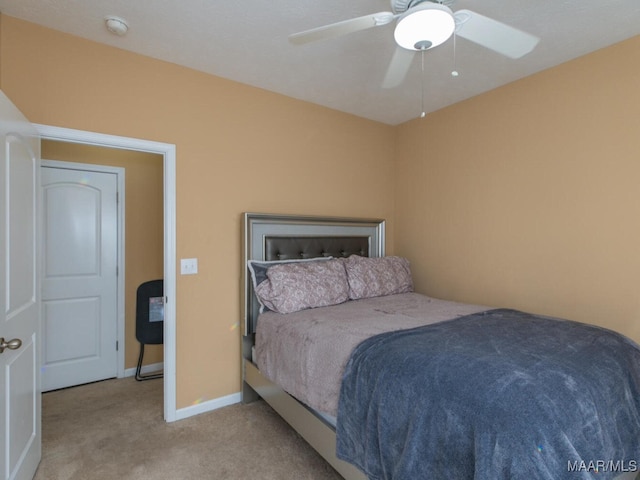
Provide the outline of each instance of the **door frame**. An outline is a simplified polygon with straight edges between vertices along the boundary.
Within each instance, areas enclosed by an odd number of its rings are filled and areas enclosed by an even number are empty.
[[[43,139],[145,152],[158,154],[163,156],[164,226],[164,293],[165,297],[164,318],[164,418],[167,422],[177,421],[176,396],[176,214],[176,145],[147,140],[98,133],[39,124],[33,124]]]
[[[117,218],[116,222],[117,232],[117,270],[116,311],[117,315],[116,324],[116,339],[118,343],[117,358],[117,377],[122,379],[125,375],[125,259],[125,176],[125,168],[112,166],[43,159],[42,158],[40,168],[44,167],[64,169],[68,170],[87,171],[112,174],[116,174],[116,181],[118,197],[116,212]],[[39,219],[40,225],[43,219]]]

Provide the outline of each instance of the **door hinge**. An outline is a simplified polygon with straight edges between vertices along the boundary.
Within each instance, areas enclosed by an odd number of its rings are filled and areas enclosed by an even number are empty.
[[[116,351],[119,351],[119,341],[116,341]]]

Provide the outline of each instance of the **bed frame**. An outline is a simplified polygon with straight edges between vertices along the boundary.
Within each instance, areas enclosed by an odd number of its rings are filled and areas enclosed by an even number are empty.
[[[242,262],[242,325],[243,329],[242,352],[242,370],[243,374],[242,403],[248,403],[262,398],[300,434],[311,446],[347,480],[366,480],[365,475],[352,465],[337,458],[335,454],[336,446],[335,428],[327,421],[262,375],[252,360],[252,352],[255,341],[255,331],[259,308],[247,266],[247,260],[280,260],[325,257],[346,257],[352,254],[375,257],[385,255],[385,221],[378,219],[365,219],[244,213],[243,227],[244,251]]]
[[[341,475],[347,480],[366,480],[365,475],[354,466],[335,457],[336,437],[335,428],[318,414],[285,392],[278,386],[263,376],[251,359],[259,307],[247,267],[247,260],[280,260],[328,256],[339,257],[354,254],[376,257],[385,255],[385,220],[245,213],[243,224],[244,250],[241,269],[242,273],[242,372],[243,376],[242,403],[248,403],[262,398],[282,417]],[[614,480],[640,480],[640,472],[624,472]]]

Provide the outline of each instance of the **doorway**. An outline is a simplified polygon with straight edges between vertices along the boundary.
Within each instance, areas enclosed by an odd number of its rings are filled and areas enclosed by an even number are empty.
[[[128,151],[143,152],[160,155],[163,160],[163,196],[162,205],[156,206],[163,211],[163,269],[165,300],[164,315],[164,340],[163,351],[164,373],[164,417],[167,422],[176,421],[175,332],[175,315],[176,311],[175,296],[175,266],[176,262],[175,241],[175,214],[176,150],[174,145],[125,137],[114,136],[82,131],[42,125],[35,125],[43,140],[50,140],[75,144],[98,146]]]

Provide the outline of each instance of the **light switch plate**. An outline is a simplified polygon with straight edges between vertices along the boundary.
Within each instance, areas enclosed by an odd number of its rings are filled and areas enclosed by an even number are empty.
[[[186,259],[181,259],[181,275],[192,275],[198,273],[198,258],[188,258]]]

